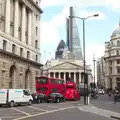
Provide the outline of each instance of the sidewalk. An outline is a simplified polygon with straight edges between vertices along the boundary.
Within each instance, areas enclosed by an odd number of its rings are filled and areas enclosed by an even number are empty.
[[[109,104],[105,105],[106,104],[103,104],[103,103],[104,102],[100,103],[102,101],[100,101],[97,99],[95,99],[95,103],[97,103],[95,105],[93,104],[94,102],[93,100],[92,103],[90,99],[90,103],[88,105],[84,105],[84,97],[81,97],[80,104],[77,104],[80,106],[77,106],[79,110],[86,112],[87,112],[99,115],[111,118],[111,116],[115,117],[113,116],[120,118],[120,112],[119,113],[117,109],[116,111],[113,111],[112,107],[113,108],[114,105],[114,107],[118,106],[119,109],[119,106],[117,105],[120,105],[120,104],[116,104],[112,104],[112,106]],[[102,104],[104,105],[102,105],[100,104]],[[110,108],[112,109],[109,109]],[[120,109],[119,110],[120,111]]]
[[[118,112],[120,115],[120,102],[116,103],[114,101],[112,97],[107,97],[109,96],[106,95],[98,97],[98,99],[91,99],[90,103],[95,106],[102,109],[109,110],[114,112]]]
[[[114,116],[120,118],[120,113],[115,112],[103,109],[96,107],[91,104],[87,105],[81,105],[77,108],[82,111],[91,113],[103,116],[111,118],[111,116]]]

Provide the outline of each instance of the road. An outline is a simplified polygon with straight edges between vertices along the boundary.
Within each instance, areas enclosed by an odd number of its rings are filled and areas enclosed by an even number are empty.
[[[111,112],[108,113],[108,111],[103,112],[103,113],[99,111],[104,111],[101,109],[99,109],[90,104],[91,105],[85,106],[83,104],[82,98],[80,101],[68,101],[61,103],[46,103],[34,104],[31,106],[19,106],[11,108],[4,107],[0,107],[0,116],[1,120],[57,120],[81,120],[111,120],[110,115],[112,115],[113,113]],[[97,103],[96,101],[98,100],[92,100],[92,103],[96,104]],[[100,98],[99,101],[101,100],[102,101]],[[115,112],[114,114],[116,114],[117,115]],[[106,101],[107,103],[107,100]]]
[[[112,95],[110,98],[107,94],[103,95],[99,95],[98,99],[91,99],[91,104],[92,104],[97,107],[108,110],[112,110],[111,111],[120,113],[120,102],[118,103],[114,103],[114,99]]]

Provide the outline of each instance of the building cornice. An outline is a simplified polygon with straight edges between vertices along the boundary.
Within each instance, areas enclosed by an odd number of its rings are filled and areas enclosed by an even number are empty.
[[[16,58],[24,61],[30,64],[33,64],[40,67],[44,65],[42,64],[28,59],[15,54],[9,52],[4,50],[0,49],[0,54],[2,54]]]
[[[28,6],[32,11],[36,11],[38,14],[41,13],[39,14],[43,13],[42,9],[32,0],[22,0],[22,2]]]

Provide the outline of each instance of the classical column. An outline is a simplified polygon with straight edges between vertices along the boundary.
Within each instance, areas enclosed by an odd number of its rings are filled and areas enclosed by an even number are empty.
[[[79,73],[79,83],[81,83],[81,73]]]
[[[10,0],[6,0],[6,4],[5,13],[5,32],[8,34],[10,34]]]
[[[32,20],[32,13],[29,9],[28,16],[28,45],[32,46],[31,45],[31,39],[32,33],[31,35],[31,30],[32,26],[31,28]]]
[[[48,72],[48,77],[50,77],[50,72]]]
[[[76,72],[74,72],[74,81],[76,84]]]
[[[64,71],[64,78],[66,84],[66,73]]]
[[[22,4],[22,20],[21,33],[21,41],[25,42],[25,13],[26,9],[25,11],[25,6],[26,5]]]
[[[19,25],[18,20],[18,0],[15,0],[15,8],[14,21],[14,37],[17,38],[18,38],[18,23]]]
[[[69,77],[71,80],[71,73],[69,73]]]
[[[61,79],[61,75],[59,71],[58,74],[58,78]]]
[[[55,73],[53,71],[53,78],[55,78]]]

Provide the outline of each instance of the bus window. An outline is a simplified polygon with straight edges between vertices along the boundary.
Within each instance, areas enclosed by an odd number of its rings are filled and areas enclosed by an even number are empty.
[[[39,84],[47,84],[48,82],[48,78],[42,77],[41,78],[37,78]]]
[[[53,79],[51,79],[50,82],[51,84],[55,84],[55,80]]]

